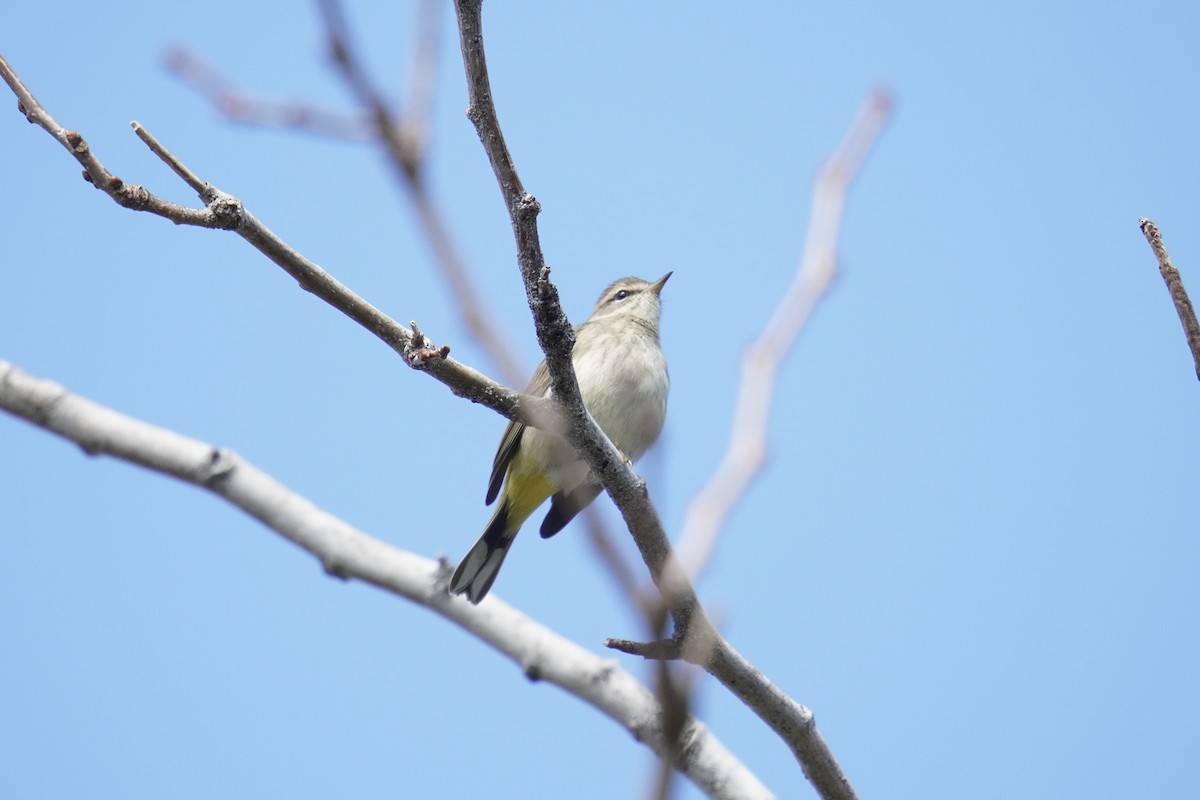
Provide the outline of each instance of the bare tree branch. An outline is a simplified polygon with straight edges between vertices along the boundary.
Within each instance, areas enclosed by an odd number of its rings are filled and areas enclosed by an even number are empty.
[[[80,134],[61,125],[46,111],[22,82],[4,59],[0,55],[0,75],[18,98],[18,109],[30,123],[40,126],[54,137],[84,168],[83,177],[123,207],[157,215],[177,223],[209,228],[231,229],[238,224],[236,208],[231,208],[228,204],[215,202],[204,209],[193,209],[166,201],[151,194],[143,186],[127,184],[103,166]]]
[[[575,337],[549,278],[540,247],[536,219],[540,208],[534,197],[525,191],[501,132],[493,100],[484,51],[480,0],[455,0],[470,103],[467,117],[473,122],[491,164],[512,223],[518,252],[518,260],[540,345],[545,354],[555,398],[562,404],[568,423],[564,435],[588,463],[620,511],[675,621],[676,635],[671,644],[677,656],[699,664],[748,705],[788,744],[821,797],[848,800],[857,796],[817,729],[810,711],[787,696],[725,641],[707,618],[685,573],[674,557],[659,518],[642,481],[623,460],[583,406],[570,357]]]
[[[436,93],[437,66],[440,53],[442,3],[438,0],[421,0],[418,6],[415,42],[412,59],[407,75],[405,122],[409,130],[409,136],[417,141],[419,149],[424,153],[429,136]]]
[[[135,419],[72,394],[56,383],[35,378],[0,360],[0,408],[79,445],[88,455],[107,455],[192,484],[217,495],[316,557],[329,575],[344,579],[356,579],[401,596],[450,620],[513,660],[528,678],[550,682],[602,712],[661,755],[665,755],[710,797],[734,800],[774,796],[700,721],[688,716],[677,749],[674,736],[663,735],[656,698],[640,683],[611,660],[600,658],[495,598],[479,607],[447,594],[445,587],[451,567],[443,560],[434,562],[375,539],[317,507],[235,453]]]
[[[432,196],[425,175],[425,152],[436,63],[437,6],[427,0],[420,6],[418,44],[409,73],[412,94],[408,111],[398,116],[384,100],[367,73],[351,40],[339,0],[322,0],[320,5],[325,22],[333,61],[351,91],[373,118],[400,182],[405,188],[419,221],[468,330],[509,383],[518,383],[526,379],[526,372],[515,355],[518,351],[502,328],[496,324],[482,301],[440,209]]]
[[[140,186],[129,186],[108,171],[79,134],[65,129],[43,108],[15,74],[5,59],[0,55],[0,75],[17,95],[21,112],[53,136],[85,167],[85,176],[122,206],[158,215],[177,223],[234,231],[291,276],[305,289],[354,320],[403,357],[409,366],[432,375],[455,394],[488,407],[505,416],[539,428],[560,429],[558,406],[547,399],[520,394],[447,356],[448,347],[434,347],[426,337],[399,324],[287,244],[247,211],[240,200],[201,180],[137,123],[133,125],[144,142],[201,196],[206,208],[194,209],[160,200]]]
[[[687,730],[691,720],[690,701],[693,686],[689,675],[677,664],[666,660],[657,662],[656,679],[656,695],[660,709],[660,726],[665,741],[675,753],[686,745]],[[663,754],[659,756],[659,762],[652,789],[652,800],[668,800],[674,787],[677,771],[674,767],[671,755]]]
[[[406,174],[409,181],[419,183],[424,180],[425,146],[427,142],[436,72],[439,31],[438,3],[428,0],[423,0],[418,9],[418,28],[413,60],[409,70],[409,102],[403,115],[394,113],[368,75],[350,40],[349,29],[340,0],[321,0],[319,6],[325,22],[331,59],[357,99],[371,115],[384,141],[388,144],[395,162]]]
[[[1158,261],[1161,274],[1170,294],[1183,327],[1189,348],[1193,356],[1197,378],[1200,379],[1200,328],[1194,308],[1183,285],[1181,275],[1172,263],[1163,243],[1160,231],[1152,221],[1146,218],[1140,218],[1140,226]]]
[[[768,419],[780,366],[816,307],[837,277],[837,242],[847,191],[887,120],[891,104],[888,95],[878,91],[867,100],[836,152],[824,166],[815,184],[804,254],[793,282],[761,334],[744,355],[734,419],[725,456],[704,488],[693,498],[685,515],[683,532],[678,545],[679,558],[694,580],[708,563],[725,520],[765,462]]]

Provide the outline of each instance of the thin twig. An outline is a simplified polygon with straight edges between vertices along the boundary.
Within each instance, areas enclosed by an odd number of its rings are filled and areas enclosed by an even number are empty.
[[[424,157],[429,136],[435,99],[442,28],[441,23],[443,6],[440,0],[421,0],[418,7],[415,41],[412,60],[407,75],[407,87],[404,119],[408,134]]]
[[[823,168],[815,184],[805,248],[795,279],[761,334],[744,355],[735,413],[725,456],[706,485],[695,495],[687,510],[678,549],[681,562],[694,580],[708,564],[726,519],[764,464],[769,416],[780,366],[816,307],[837,277],[837,244],[846,195],[853,180],[889,117],[891,104],[888,95],[877,91],[867,100],[834,155]]]
[[[494,597],[480,607],[445,592],[450,566],[443,561],[431,561],[368,536],[308,501],[231,451],[131,418],[66,391],[58,384],[31,376],[0,360],[0,408],[79,445],[87,454],[110,456],[189,483],[217,495],[316,557],[328,574],[343,579],[357,579],[410,600],[450,620],[511,659],[529,677],[550,682],[601,711],[660,754],[669,754],[678,768],[711,797],[730,799],[774,797],[703,724],[689,716],[682,738],[688,745],[682,750],[659,729],[656,699],[639,681],[608,659],[601,659]]]
[[[1160,231],[1152,221],[1141,217],[1140,226],[1158,261],[1161,275],[1166,284],[1183,327],[1189,348],[1193,356],[1197,378],[1200,379],[1200,326],[1194,308],[1184,287],[1180,273],[1171,262],[1163,243]]]
[[[405,127],[393,113],[390,106],[368,78],[356,58],[352,57],[347,23],[340,3],[335,0],[321,0],[319,6],[326,28],[330,57],[343,77],[350,85],[353,92],[370,115],[379,133],[396,153],[403,168],[413,180],[419,180],[423,164],[422,151],[418,142],[406,135]]]
[[[43,128],[67,150],[84,169],[83,178],[105,193],[122,207],[154,214],[176,223],[209,228],[230,229],[238,224],[236,218],[228,214],[221,213],[222,209],[194,209],[167,201],[152,194],[141,185],[128,184],[105,168],[92,151],[86,140],[78,133],[59,124],[36,99],[12,69],[4,58],[0,55],[0,75],[18,99],[18,109],[29,122]]]
[[[643,593],[638,585],[638,581],[630,565],[626,563],[604,524],[595,506],[591,505],[584,509],[580,516],[585,517],[590,542],[595,553],[606,566],[608,572],[621,591],[621,596],[632,601],[641,614],[646,612],[645,604],[641,602]]]
[[[424,0],[419,7],[416,40],[413,59],[408,71],[409,85],[408,102],[404,114],[395,112],[368,74],[351,41],[346,14],[339,0],[320,0],[319,7],[325,26],[330,58],[358,101],[369,113],[381,138],[389,147],[395,164],[404,172],[408,181],[420,184],[424,180],[425,151],[432,110],[433,88],[436,83],[440,11],[439,4],[433,0]]]
[[[182,81],[207,99],[228,120],[256,127],[297,130],[328,138],[367,142],[376,136],[375,127],[367,115],[353,116],[318,108],[308,103],[295,101],[275,101],[253,95],[236,86],[217,71],[210,63],[184,47],[174,47],[165,54],[165,67]]]
[[[665,742],[664,752],[659,756],[658,765],[651,795],[652,800],[669,800],[677,771],[673,765],[679,752],[685,746],[689,721],[692,717],[690,698],[693,687],[688,675],[677,663],[663,660],[657,663],[656,678],[656,693],[661,711],[661,728]]]
[[[136,134],[147,146],[154,153],[202,198],[213,188],[197,176],[192,171],[170,152],[137,121],[130,123]]]

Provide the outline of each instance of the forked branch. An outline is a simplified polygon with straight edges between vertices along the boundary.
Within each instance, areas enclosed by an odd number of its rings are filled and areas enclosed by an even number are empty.
[[[447,351],[392,319],[286,243],[251,214],[238,199],[205,182],[135,121],[134,129],[149,148],[198,194],[205,207],[191,208],[162,200],[139,185],[130,185],[113,175],[101,162],[81,135],[60,125],[25,86],[4,58],[0,55],[0,75],[11,88],[26,119],[47,131],[83,165],[86,179],[124,207],[157,215],[178,224],[232,230],[290,275],[305,289],[352,319],[404,358],[405,364],[434,376],[455,394],[488,407],[505,416],[537,427],[557,430],[560,424],[557,407],[543,398],[524,395],[447,356]]]

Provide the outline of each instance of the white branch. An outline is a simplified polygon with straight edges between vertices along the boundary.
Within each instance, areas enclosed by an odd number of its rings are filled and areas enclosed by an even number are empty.
[[[653,694],[612,659],[600,658],[494,597],[477,607],[446,592],[449,565],[415,555],[375,539],[326,512],[231,451],[134,419],[66,391],[60,384],[30,376],[6,361],[0,361],[0,408],[78,444],[87,454],[109,455],[212,491],[319,559],[328,573],[346,579],[357,579],[406,598],[447,618],[512,659],[530,679],[548,681],[596,708],[661,755],[665,740],[659,727],[660,712]],[[701,722],[689,721],[675,765],[706,793],[713,798],[770,798],[774,796]]]

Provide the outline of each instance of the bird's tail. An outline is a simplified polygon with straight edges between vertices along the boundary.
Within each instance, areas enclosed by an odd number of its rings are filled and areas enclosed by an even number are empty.
[[[507,497],[499,506],[479,539],[459,564],[449,584],[450,592],[457,594],[464,594],[472,604],[478,604],[488,592],[496,578],[515,536],[507,531],[509,518]]]

